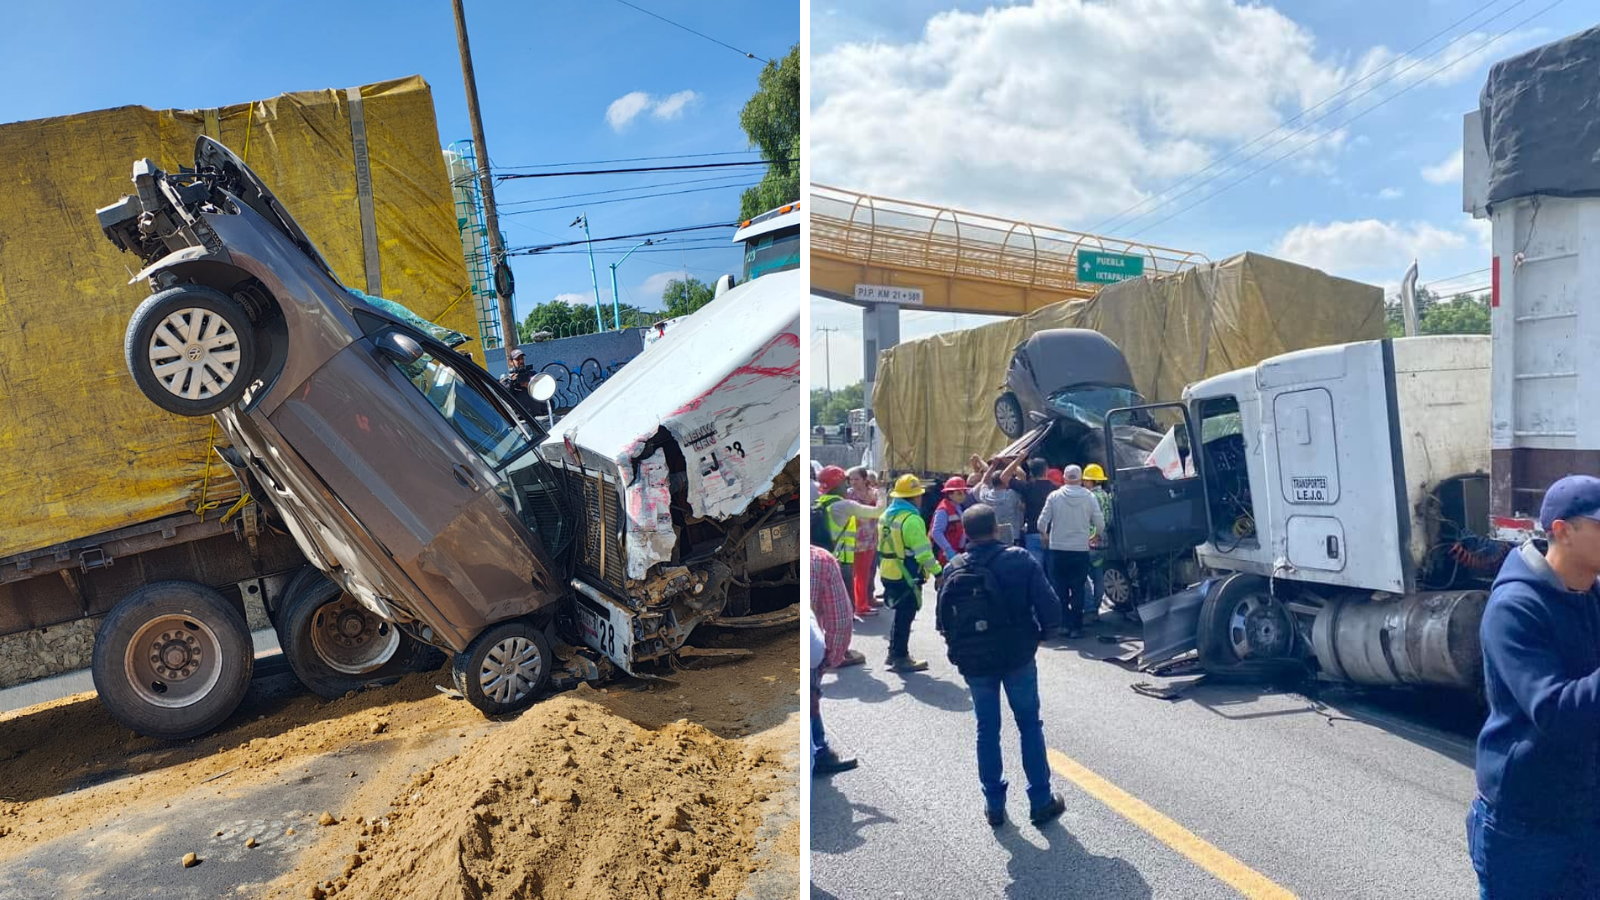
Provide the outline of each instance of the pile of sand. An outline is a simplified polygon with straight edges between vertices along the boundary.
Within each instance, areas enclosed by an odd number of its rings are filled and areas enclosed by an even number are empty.
[[[760,804],[770,793],[791,789],[779,753],[720,737],[684,719],[651,731],[584,699],[597,694],[583,687],[573,694],[541,702],[537,715],[526,715],[482,738],[460,754],[417,775],[382,819],[345,825],[359,831],[340,874],[308,888],[310,897],[474,899],[485,898],[734,898],[760,864],[755,858]]]

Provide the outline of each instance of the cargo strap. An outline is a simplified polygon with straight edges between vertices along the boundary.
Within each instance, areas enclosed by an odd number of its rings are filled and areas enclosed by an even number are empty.
[[[202,110],[205,135],[220,142],[220,133],[219,114],[217,108],[206,108]]]
[[[346,92],[350,107],[352,141],[365,262],[365,292],[374,296],[381,296],[381,277],[367,136],[360,87],[349,87]]]

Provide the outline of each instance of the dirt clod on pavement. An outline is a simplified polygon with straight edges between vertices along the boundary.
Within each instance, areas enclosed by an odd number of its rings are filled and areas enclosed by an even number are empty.
[[[755,868],[757,816],[748,810],[777,785],[786,764],[775,751],[724,738],[683,719],[655,730],[641,727],[584,698],[598,693],[582,689],[542,703],[539,715],[523,717],[479,739],[464,752],[417,775],[395,798],[386,828],[363,839],[338,878],[318,884],[327,896],[346,898],[524,898],[545,897],[734,898]]]

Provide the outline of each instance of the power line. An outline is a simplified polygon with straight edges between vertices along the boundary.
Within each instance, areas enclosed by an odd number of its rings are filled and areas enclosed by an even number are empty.
[[[533,178],[626,174],[634,174],[648,172],[682,171],[770,165],[772,161],[764,160],[691,164],[675,166],[642,167],[611,169],[530,173],[514,173],[497,176],[500,181]],[[798,163],[798,158],[781,161],[787,164]]]
[[[529,209],[521,209],[505,213],[503,217],[552,211],[576,209],[621,202],[626,202],[733,188],[747,188],[760,184],[756,181],[720,185],[646,194],[629,197],[624,197]]]
[[[753,54],[738,48],[646,9],[625,0],[615,0],[617,2],[709,41],[731,50],[749,59],[771,63],[772,60],[757,57]]]
[[[644,189],[651,189],[691,184],[706,184],[714,182],[731,180],[746,177],[748,173],[737,173],[728,175],[718,175],[707,178],[691,179],[679,181],[637,185],[624,188],[611,189],[600,191],[590,191],[542,198],[500,203],[499,208],[522,206],[559,200],[609,195]]]
[[[543,245],[516,248],[506,251],[506,255],[521,255],[532,254],[560,248],[587,244],[592,242],[599,243],[623,240],[630,240],[663,235],[685,233],[697,231],[731,228],[737,229],[738,223],[730,222],[728,223],[717,223],[656,230],[594,239],[576,240]]]
[[[683,154],[583,161],[575,161],[539,164],[529,164],[510,166],[491,166],[496,171],[539,168],[551,168],[580,165],[607,165],[619,163],[684,159],[738,155],[746,155],[760,153],[759,149],[749,149],[747,150]]]
[[[1492,37],[1462,56],[1426,73],[1420,80],[1399,90],[1346,120],[1342,125],[1346,126],[1380,108],[1421,85],[1426,83],[1428,79],[1459,63],[1463,59],[1487,47],[1523,25],[1544,14],[1566,0],[1555,0],[1552,3]],[[1323,138],[1318,136],[1260,167],[1246,174],[1240,178],[1227,184],[1210,194],[1158,221],[1141,229],[1130,236],[1131,240],[1169,221],[1198,206],[1206,203],[1225,192],[1284,160],[1310,147]],[[1293,132],[1273,145],[1293,136]]]
[[[1200,171],[1180,179],[1162,191],[1131,206],[1089,228],[1089,232],[1096,232],[1176,188],[1210,171],[1228,159],[1269,137],[1313,111],[1336,99],[1404,59],[1406,55],[1430,43],[1500,0],[1490,0],[1467,15],[1414,46],[1393,61],[1337,91],[1278,126],[1272,128],[1219,158]],[[1345,102],[1306,122],[1277,140],[1176,195],[1167,196],[1154,206],[1118,224],[1118,228],[1126,227],[1223,176],[1349,106],[1449,48],[1469,36],[1470,32],[1459,35],[1430,53],[1418,58],[1367,89],[1351,97]],[[1485,25],[1528,1],[1516,0],[1512,4],[1479,24]],[[1468,53],[1448,64],[1455,65],[1472,54]]]

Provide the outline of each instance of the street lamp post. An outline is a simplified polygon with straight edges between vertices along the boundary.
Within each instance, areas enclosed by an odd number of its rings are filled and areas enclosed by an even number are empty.
[[[653,239],[646,239],[627,251],[623,257],[610,265],[611,282],[614,310],[614,328],[620,330],[620,309],[618,298],[617,268],[623,262],[636,250],[641,247],[653,244]]]
[[[577,226],[581,224],[585,231],[591,274],[591,281],[596,303],[596,310],[597,332],[603,332],[604,328],[602,314],[592,247],[592,238],[589,229],[586,213],[580,215],[569,227]]]

